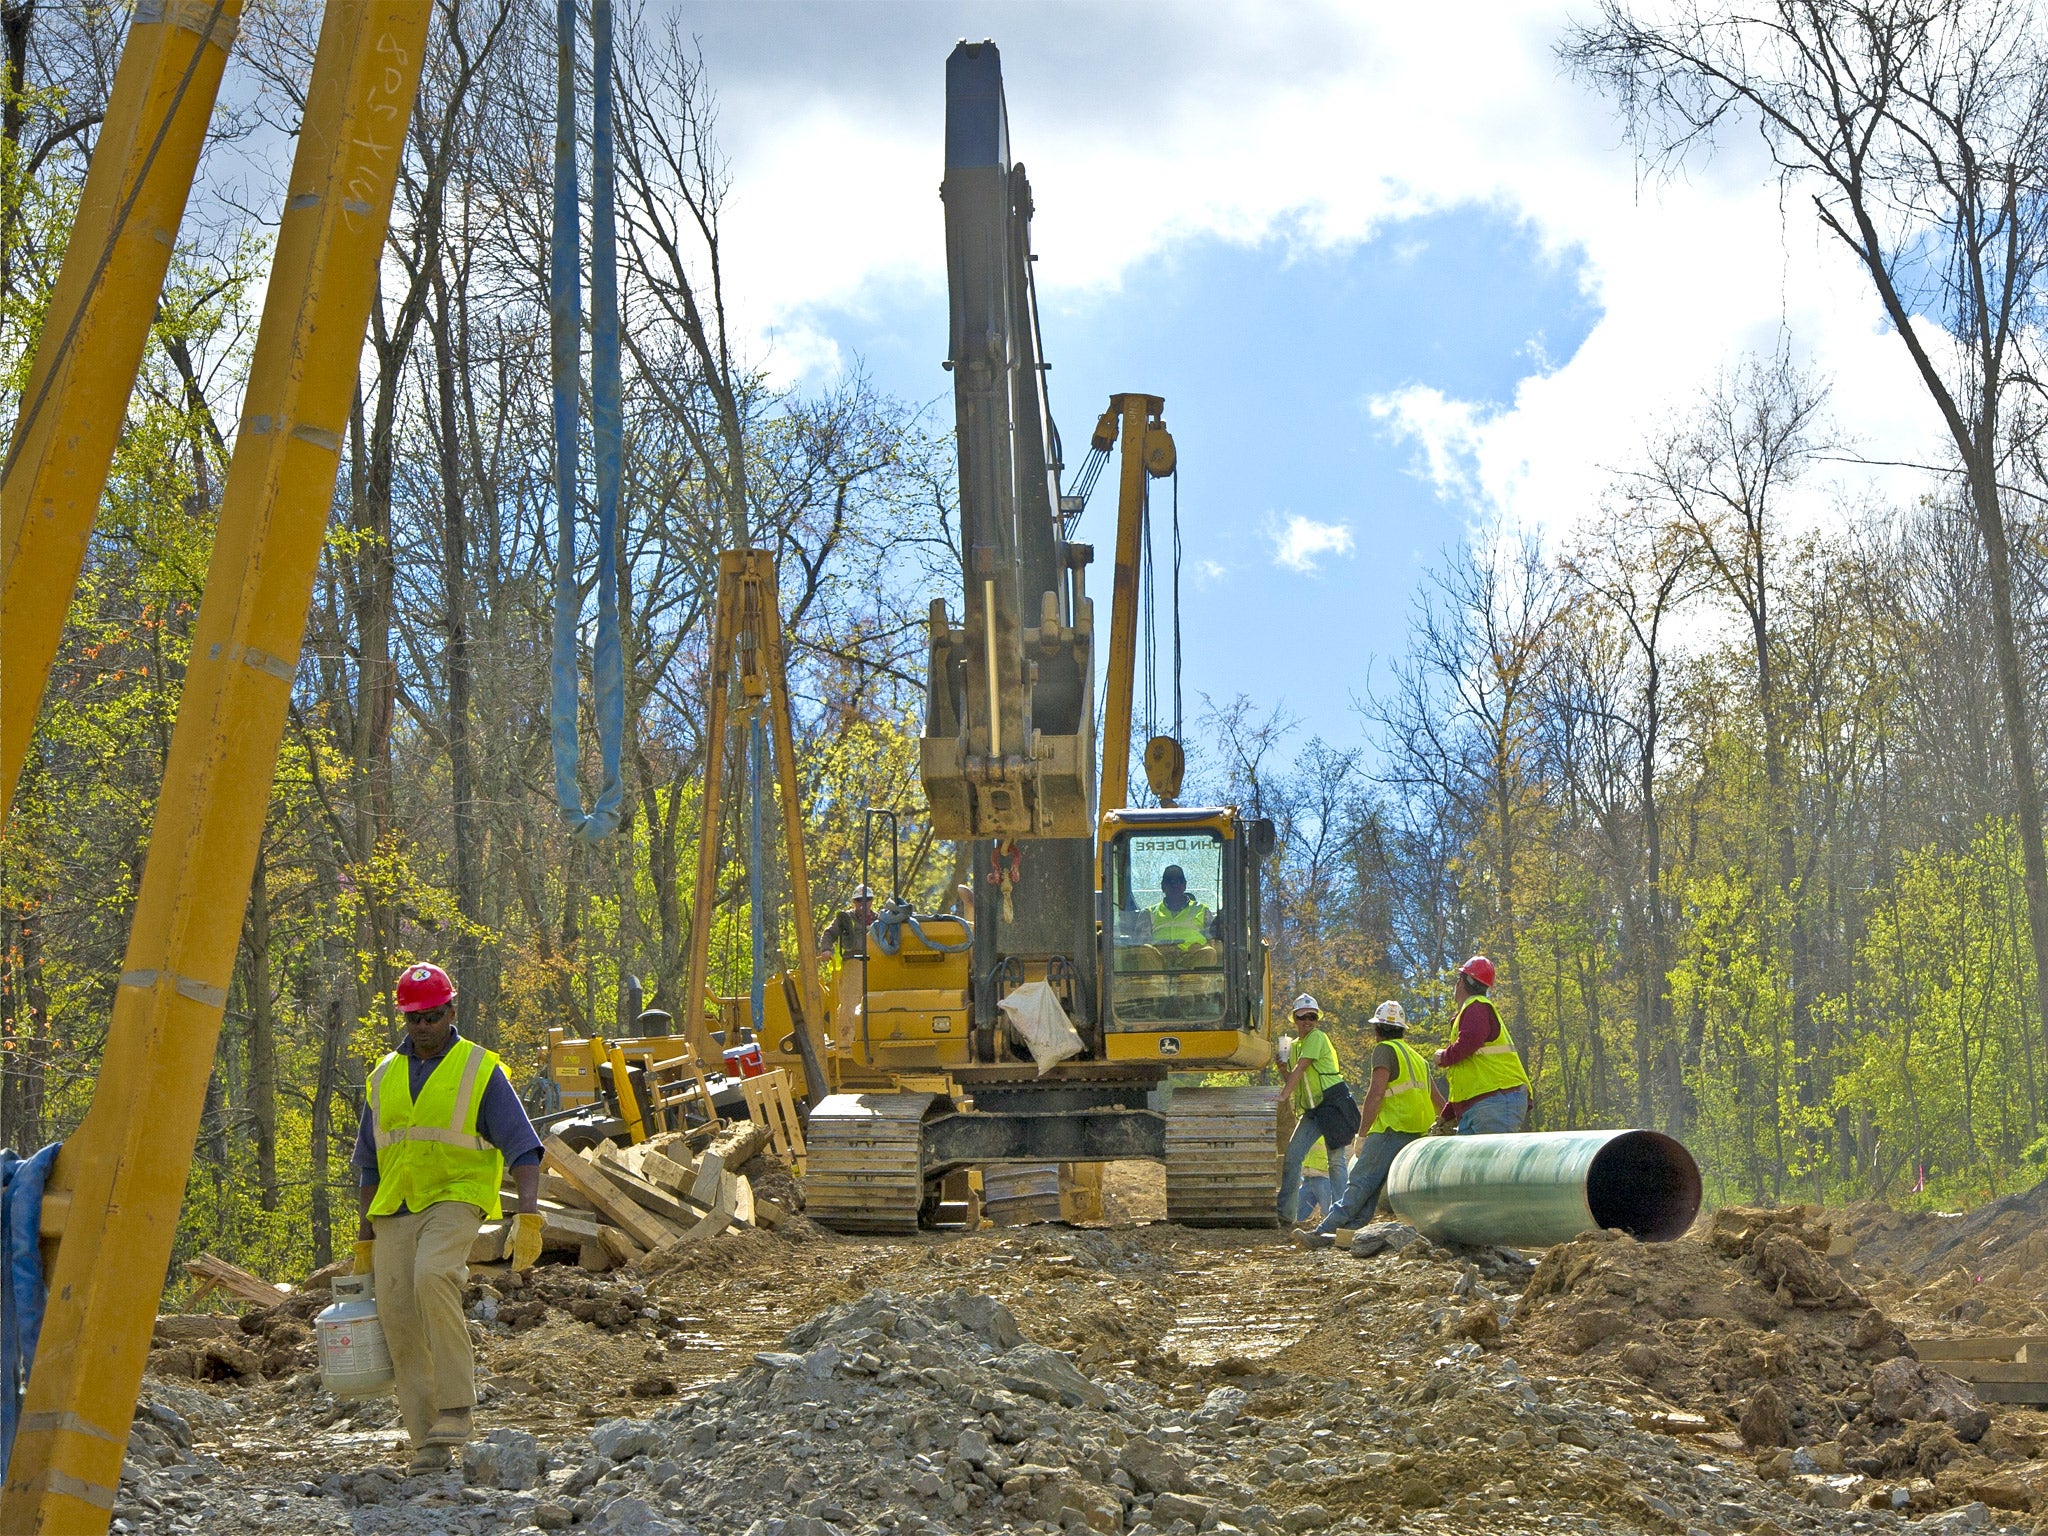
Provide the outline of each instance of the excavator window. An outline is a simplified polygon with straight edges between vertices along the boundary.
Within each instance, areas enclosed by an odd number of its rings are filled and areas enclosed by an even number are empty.
[[[1128,1030],[1220,1025],[1225,1015],[1226,977],[1222,921],[1224,909],[1224,841],[1212,831],[1127,832],[1116,839],[1112,860],[1113,971],[1112,976],[1113,1028]]]

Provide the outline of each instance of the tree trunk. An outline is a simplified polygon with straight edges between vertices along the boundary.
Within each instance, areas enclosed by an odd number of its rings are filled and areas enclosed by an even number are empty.
[[[30,27],[35,8],[35,0],[9,0],[0,7],[0,34],[4,34],[5,72],[0,78],[0,142],[16,164],[26,115],[22,110],[26,81],[26,60]],[[13,213],[8,210],[0,221],[0,306],[12,295],[13,276],[9,254],[11,250]]]
[[[2009,546],[1994,464],[1984,461],[1993,450],[1995,431],[1986,430],[1984,453],[1972,462],[1969,482],[1972,500],[1985,550],[1995,657],[2007,743],[2012,760],[2014,801],[2022,852],[2024,887],[2036,977],[2036,999],[2044,1043],[2048,1045],[2048,851],[2044,851],[2041,806],[2025,669],[2014,622]]]
[[[469,534],[457,404],[456,362],[446,282],[438,266],[434,274],[431,324],[434,343],[443,521],[444,597],[447,609],[446,692],[452,814],[452,856],[456,903],[463,922],[455,937],[452,959],[457,988],[456,1025],[464,1036],[492,1046],[497,1042],[496,1020],[480,1018],[481,985],[475,929],[481,925],[480,832],[476,811],[471,735],[472,668],[468,641],[469,601],[467,561]]]
[[[270,974],[270,919],[267,890],[267,858],[259,849],[252,880],[246,939],[246,986],[249,1008],[247,1101],[255,1131],[260,1205],[266,1211],[275,1211],[278,1201],[276,1162],[276,1060],[274,1012]]]
[[[0,920],[0,1124],[0,1142],[26,1155],[42,1145],[49,1014],[49,1000],[44,977],[38,915],[33,908],[9,906]]]

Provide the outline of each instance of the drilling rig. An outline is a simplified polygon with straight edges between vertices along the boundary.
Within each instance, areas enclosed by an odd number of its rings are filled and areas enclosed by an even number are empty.
[[[1138,515],[1148,479],[1172,472],[1175,450],[1157,396],[1117,395],[1092,437],[1099,456],[1121,441],[1119,515],[1098,786],[1095,625],[1085,577],[1094,551],[1070,538],[1081,498],[1063,500],[1033,281],[1031,184],[1011,155],[999,52],[992,43],[960,43],[947,62],[944,197],[961,513],[962,586],[957,620],[943,596],[931,602],[928,705],[919,768],[936,835],[965,842],[976,877],[972,919],[919,917],[895,890],[872,931],[854,1027],[830,1042],[834,1083],[809,1120],[808,1214],[842,1231],[910,1231],[935,1211],[946,1178],[962,1169],[1142,1158],[1165,1163],[1168,1219],[1197,1226],[1275,1225],[1275,1089],[1170,1085],[1168,1075],[1257,1070],[1272,1059],[1268,972],[1260,925],[1261,860],[1273,850],[1273,826],[1226,807],[1179,807],[1179,744],[1158,737],[1144,755],[1160,808],[1127,807],[1139,581]],[[1014,1026],[1011,1008],[1026,992],[1041,1009],[1049,992],[1080,1048],[1044,1067]]]

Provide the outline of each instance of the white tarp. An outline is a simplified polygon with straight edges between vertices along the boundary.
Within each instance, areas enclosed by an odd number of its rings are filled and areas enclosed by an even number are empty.
[[[1084,1043],[1072,1025],[1053,989],[1044,981],[1032,981],[1019,986],[998,1001],[1012,1034],[1026,1045],[1038,1067],[1038,1075],[1042,1076],[1059,1063],[1082,1052]]]

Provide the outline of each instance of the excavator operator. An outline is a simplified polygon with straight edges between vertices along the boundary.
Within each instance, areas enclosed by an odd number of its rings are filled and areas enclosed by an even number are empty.
[[[1149,909],[1151,943],[1164,950],[1187,952],[1206,947],[1210,943],[1214,918],[1209,909],[1188,895],[1186,874],[1181,866],[1169,864],[1161,873],[1162,902]]]

